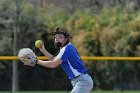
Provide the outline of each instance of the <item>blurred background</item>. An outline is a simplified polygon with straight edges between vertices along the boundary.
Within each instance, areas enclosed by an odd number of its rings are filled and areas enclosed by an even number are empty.
[[[71,41],[75,46],[81,56],[100,56],[123,57],[140,57],[140,0],[0,0],[0,56],[17,56],[19,49],[28,47],[34,50],[39,57],[44,55],[34,46],[34,42],[38,39],[42,39],[44,42],[47,50],[52,54],[56,54],[58,50],[54,47],[53,42],[53,33],[56,27],[62,27],[66,28],[73,37]],[[67,77],[60,67],[53,69],[45,68],[40,66],[32,67],[25,66],[18,60],[8,60],[0,60],[0,91],[50,91],[54,90],[71,91],[72,87]],[[83,60],[89,73],[92,77],[94,81],[94,90],[140,90],[140,61],[122,61],[114,60],[110,61],[106,60]]]

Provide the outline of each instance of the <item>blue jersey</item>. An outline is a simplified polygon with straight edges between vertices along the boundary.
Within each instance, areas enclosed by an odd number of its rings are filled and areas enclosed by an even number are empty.
[[[62,59],[60,60],[62,60],[61,66],[62,68],[69,77],[70,81],[71,80],[77,76],[79,76],[81,74],[87,74],[87,70],[83,64],[83,63],[78,54],[77,51],[74,46],[70,43],[68,44],[61,49],[60,50],[59,54],[55,57]]]

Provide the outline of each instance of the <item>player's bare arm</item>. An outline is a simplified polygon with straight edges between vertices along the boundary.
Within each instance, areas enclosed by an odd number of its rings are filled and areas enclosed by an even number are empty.
[[[50,61],[52,60],[48,61],[38,60],[37,63],[38,64],[45,67],[50,68],[56,68],[60,63],[61,65],[62,60],[58,58],[54,58],[54,60]]]
[[[45,48],[43,43],[42,46],[39,48],[40,50],[45,56],[46,58],[47,56],[48,60],[53,60],[53,55],[51,55]]]

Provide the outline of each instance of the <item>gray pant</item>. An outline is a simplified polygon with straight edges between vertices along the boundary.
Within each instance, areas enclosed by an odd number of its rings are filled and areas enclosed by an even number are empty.
[[[83,74],[78,77],[72,80],[71,82],[73,86],[73,88],[71,92],[72,93],[90,93],[91,89],[92,91],[93,85],[93,81],[91,77],[92,76],[90,76],[87,74]]]

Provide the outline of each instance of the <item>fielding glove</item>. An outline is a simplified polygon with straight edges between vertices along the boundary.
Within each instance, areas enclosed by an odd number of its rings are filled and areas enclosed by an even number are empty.
[[[18,58],[24,63],[24,65],[32,66],[36,66],[35,65],[38,59],[37,58],[36,54],[29,48],[24,48],[20,49],[20,50],[18,54]]]

